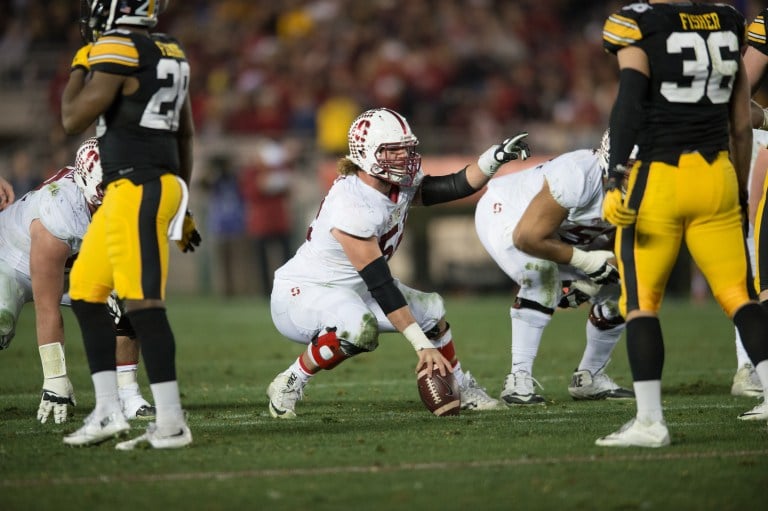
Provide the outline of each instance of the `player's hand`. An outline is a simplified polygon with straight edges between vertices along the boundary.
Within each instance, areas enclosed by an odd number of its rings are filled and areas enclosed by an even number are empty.
[[[52,413],[55,424],[66,422],[68,415],[67,405],[75,406],[76,402],[73,387],[67,375],[57,377],[44,379],[41,401],[37,413],[37,419],[44,424]]]
[[[87,74],[90,70],[88,58],[93,45],[92,43],[88,43],[80,48],[76,53],[72,61],[71,68],[70,72],[81,67]]]
[[[558,308],[576,308],[588,301],[599,292],[602,286],[589,280],[577,280],[573,281],[563,282],[563,295],[558,304]]]
[[[187,211],[184,218],[181,239],[176,241],[177,245],[182,252],[194,252],[195,248],[199,246],[202,240],[199,231],[197,230],[195,221],[191,213]]]
[[[519,159],[524,160],[530,156],[530,151],[529,146],[523,141],[528,135],[527,131],[521,133],[511,138],[507,138],[500,144],[495,145],[487,149],[479,158],[477,164],[483,174],[490,178],[497,172],[501,165],[510,161]]]
[[[416,368],[416,375],[423,369],[426,369],[429,376],[431,376],[436,369],[442,377],[449,373],[454,371],[450,363],[437,348],[427,348],[416,351],[419,359]]]
[[[636,210],[630,208],[624,205],[624,198],[620,188],[614,188],[607,191],[604,198],[602,208],[602,213],[603,219],[619,228],[627,227],[634,224],[636,220],[637,214]]]
[[[615,265],[610,262],[616,259],[613,252],[604,250],[585,251],[574,247],[572,257],[569,264],[581,270],[588,276],[591,281],[601,285],[618,283],[620,278],[618,270]]]

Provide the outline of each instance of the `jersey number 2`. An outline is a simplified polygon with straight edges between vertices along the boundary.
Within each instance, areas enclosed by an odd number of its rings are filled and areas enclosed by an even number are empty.
[[[159,60],[157,67],[157,79],[168,83],[158,89],[148,102],[141,119],[140,125],[147,128],[161,130],[178,131],[180,114],[189,85],[190,75],[190,67],[188,62],[165,58]]]

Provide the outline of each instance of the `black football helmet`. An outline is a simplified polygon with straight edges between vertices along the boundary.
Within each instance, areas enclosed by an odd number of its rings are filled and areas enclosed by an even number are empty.
[[[81,0],[80,33],[85,42],[93,42],[102,34],[118,25],[130,25],[151,28],[157,24],[158,15],[165,7],[167,0]]]

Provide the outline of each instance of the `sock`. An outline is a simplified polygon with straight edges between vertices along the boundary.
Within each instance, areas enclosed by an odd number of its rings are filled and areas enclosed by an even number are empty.
[[[744,366],[748,364],[753,365],[745,349],[741,340],[741,337],[738,331],[738,328],[735,328],[735,340],[737,363],[737,370]]]
[[[116,371],[112,370],[100,371],[92,374],[91,376],[94,387],[95,399],[95,410],[99,416],[105,416],[122,410],[119,401],[118,395]]]
[[[71,307],[79,324],[91,374],[106,371],[115,371],[116,363],[116,340],[113,323],[105,303],[95,303],[78,300],[72,300]]]
[[[637,413],[637,419],[644,422],[658,422],[663,420],[663,413],[661,401],[661,380],[647,380],[645,381],[636,381],[633,385],[636,397]]]
[[[156,424],[162,435],[165,430],[171,433],[176,433],[179,425],[186,423],[180,401],[180,395],[177,381],[167,381],[165,382],[150,384],[156,409]]]
[[[544,330],[544,326],[534,325],[519,319],[513,317],[512,322],[512,337],[511,356],[512,360],[511,371],[513,373],[520,371],[524,371],[533,374],[532,367],[538,351],[542,335]]]
[[[586,330],[586,346],[581,360],[578,366],[578,370],[587,370],[593,375],[603,369],[608,363],[610,356],[624,329],[624,325],[605,330],[601,330],[589,321],[587,321]]]
[[[755,370],[763,387],[763,395],[768,397],[768,360],[764,360],[755,366]],[[767,397],[763,399],[768,399]]]
[[[627,334],[626,338],[628,358],[634,381],[661,380],[665,356],[663,338],[660,323],[657,317],[641,316],[627,322],[626,329]]]
[[[150,308],[129,312],[128,315],[129,319],[142,343],[141,348],[144,364],[148,378],[151,384],[176,381],[175,358],[175,339],[164,308]]]
[[[302,361],[302,355],[300,355],[288,369],[290,371],[296,374],[300,380],[306,383],[315,373],[311,372],[304,364]]]
[[[117,366],[117,377],[118,389],[121,399],[125,399],[129,397],[140,395],[138,382],[137,379],[137,364],[126,364]]]

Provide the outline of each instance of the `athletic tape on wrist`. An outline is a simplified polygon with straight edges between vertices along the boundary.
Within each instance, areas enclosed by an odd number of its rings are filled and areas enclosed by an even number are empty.
[[[39,351],[43,369],[44,378],[55,378],[67,375],[65,357],[62,344],[59,341],[39,346]]]
[[[412,345],[417,352],[423,349],[434,348],[434,345],[431,343],[417,323],[412,323],[402,331],[403,334]]]

